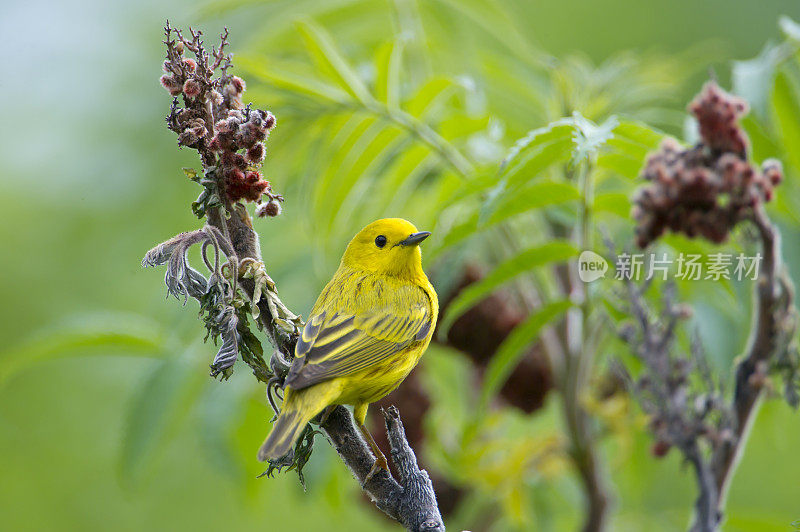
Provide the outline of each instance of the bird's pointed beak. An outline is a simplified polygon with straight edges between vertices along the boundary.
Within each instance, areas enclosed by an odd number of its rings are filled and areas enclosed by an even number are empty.
[[[431,235],[431,232],[425,231],[413,233],[406,238],[398,243],[399,245],[406,246],[418,245],[429,236]]]

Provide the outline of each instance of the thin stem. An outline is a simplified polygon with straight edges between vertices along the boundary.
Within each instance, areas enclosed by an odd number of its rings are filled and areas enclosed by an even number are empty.
[[[568,347],[563,389],[563,401],[564,415],[572,445],[572,455],[581,478],[587,498],[587,511],[583,527],[584,532],[604,530],[609,500],[605,480],[598,460],[595,439],[591,429],[591,417],[581,404],[581,393],[588,388],[588,382],[594,362],[595,349],[593,339],[589,337],[588,321],[591,308],[591,300],[582,281],[578,277],[578,264],[573,260],[568,272],[570,285],[570,299],[578,305],[567,313],[566,342]],[[580,250],[591,249],[591,225],[593,197],[592,165],[587,161],[580,175],[582,192],[578,220],[573,239]]]
[[[780,235],[761,205],[754,212],[752,220],[758,231],[762,242],[763,264],[757,280],[755,318],[747,355],[739,364],[736,371],[736,385],[732,407],[736,418],[735,437],[733,441],[722,446],[713,458],[713,472],[715,476],[718,508],[723,508],[729,485],[739,458],[747,442],[749,431],[757,414],[759,401],[764,389],[750,379],[782,350],[787,348],[797,324],[797,316],[793,306],[794,289],[782,264],[780,253]]]

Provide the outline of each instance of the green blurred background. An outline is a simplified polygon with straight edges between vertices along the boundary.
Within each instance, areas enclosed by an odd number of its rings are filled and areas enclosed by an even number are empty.
[[[292,473],[262,480],[255,452],[269,426],[263,391],[244,369],[223,385],[206,376],[214,347],[202,344],[193,301],[186,308],[166,299],[161,272],[141,269],[140,258],[153,244],[199,224],[187,206],[199,191],[179,169],[198,165],[193,152],[176,148],[174,135],[163,126],[170,99],[159,85],[162,27],[167,17],[176,27],[201,26],[211,43],[225,24],[231,29],[232,51],[268,71],[289,62],[302,68],[301,41],[293,21],[309,16],[329,31],[342,51],[368,79],[368,64],[382,44],[402,31],[402,18],[413,1],[243,1],[208,5],[172,0],[133,2],[4,2],[0,8],[2,126],[0,130],[0,242],[4,251],[0,274],[0,527],[7,530],[212,530],[216,529],[377,530],[396,528],[362,499],[357,484],[325,443],[320,444],[306,470],[308,489],[305,493]],[[712,67],[723,85],[730,86],[731,60],[755,58],[768,41],[780,41],[779,14],[800,18],[800,5],[794,1],[749,2],[741,0],[651,2],[567,0],[561,2],[421,0],[415,16],[426,37],[406,50],[425,56],[430,73],[457,80],[465,90],[461,107],[488,119],[489,142],[474,145],[491,162],[523,132],[560,116],[558,109],[524,100],[525,91],[536,92],[543,77],[535,69],[519,71],[509,56],[541,61],[544,53],[590,68],[612,57],[637,64],[635,71],[651,80],[659,101],[640,108],[605,102],[610,112],[628,112],[675,134],[683,132],[683,107]],[[244,99],[275,113],[279,123],[269,142],[266,175],[286,198],[283,217],[256,221],[267,266],[289,307],[305,313],[334,267],[351,232],[365,221],[357,211],[322,229],[313,211],[311,125],[315,108],[298,104],[289,91],[271,92],[270,85],[247,78],[251,86]],[[800,423],[787,406],[777,401],[765,404],[732,488],[726,530],[791,530],[791,522],[800,518]],[[675,453],[657,462],[648,453],[649,436],[637,429],[606,444],[618,502],[612,520],[614,530],[678,530],[687,524],[695,485]],[[495,523],[494,529],[571,530],[579,521],[580,496],[575,480],[556,463],[553,471],[524,481],[524,515]],[[470,396],[471,380],[452,377],[467,371],[466,362],[453,353],[434,346],[424,360],[425,382],[436,400],[431,421],[470,417],[458,398]],[[504,412],[498,422],[531,438],[559,422],[550,404],[530,423],[517,414]],[[513,514],[520,511],[490,483],[474,488],[474,507]],[[738,345],[733,323],[723,318],[706,323],[705,338]],[[796,226],[786,222],[788,257],[800,258]],[[453,516],[451,530],[472,526],[468,511]],[[413,219],[426,205],[403,205],[396,214]],[[607,111],[587,109],[583,114],[598,119]]]

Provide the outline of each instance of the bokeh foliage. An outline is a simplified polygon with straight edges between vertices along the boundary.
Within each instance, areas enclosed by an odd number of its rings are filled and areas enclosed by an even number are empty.
[[[629,202],[641,161],[666,132],[691,141],[682,108],[712,63],[722,81],[750,99],[754,110],[746,122],[756,161],[773,156],[784,160],[788,178],[772,208],[783,224],[785,251],[796,282],[800,277],[800,159],[800,72],[795,25],[776,26],[777,13],[800,14],[790,3],[757,10],[741,1],[718,12],[683,1],[643,13],[638,3],[618,1],[602,15],[585,1],[577,18],[570,8],[495,1],[220,2],[196,10],[188,5],[95,5],[100,14],[58,18],[58,5],[49,6],[50,32],[8,31],[29,84],[12,81],[6,102],[26,102],[7,110],[0,173],[5,197],[0,233],[8,258],[3,263],[0,387],[0,513],[13,528],[55,529],[273,527],[391,529],[381,516],[359,501],[358,488],[327,446],[319,445],[306,469],[308,494],[290,477],[256,480],[255,449],[268,429],[269,410],[261,390],[244,370],[222,385],[205,375],[214,349],[202,343],[193,308],[163,302],[157,274],[137,268],[142,254],[154,243],[197,223],[187,206],[197,192],[179,168],[198,165],[189,152],[179,152],[161,120],[169,101],[157,84],[162,19],[203,25],[209,38],[225,22],[232,28],[236,70],[250,82],[245,97],[275,112],[279,123],[268,144],[267,175],[287,199],[284,216],[259,224],[266,266],[293,310],[305,312],[336,264],[347,239],[366,222],[383,215],[402,215],[436,234],[424,254],[440,292],[453,283],[447,274],[469,259],[493,268],[493,274],[471,292],[473,301],[499,286],[514,293],[531,283],[552,299],[504,348],[481,385],[459,354],[433,346],[423,363],[423,380],[433,399],[426,457],[456,483],[473,488],[449,524],[452,529],[574,529],[579,518],[580,490],[564,457],[559,412],[552,398],[533,418],[489,404],[499,381],[547,317],[565,310],[547,264],[574,255],[574,245],[541,232],[544,223],[573,225],[583,193],[568,177],[593,161],[595,215],[622,243],[630,239]],[[597,402],[586,399],[609,434],[603,444],[618,499],[613,525],[620,530],[671,530],[685,526],[694,490],[675,455],[654,462],[638,412],[624,400]],[[787,407],[773,401],[764,406],[730,496],[728,530],[784,530],[799,516],[796,498],[800,425]],[[680,287],[683,296],[697,302],[696,322],[716,369],[726,372],[743,343],[749,308],[748,285],[698,283]],[[665,246],[707,252],[712,246],[670,237]],[[72,57],[31,66],[59,45],[72,51]],[[656,29],[656,50],[645,28],[682,24],[669,36]],[[623,349],[609,334],[602,347],[615,355]],[[5,7],[9,21],[22,20],[29,12]],[[647,50],[624,51],[647,42]]]

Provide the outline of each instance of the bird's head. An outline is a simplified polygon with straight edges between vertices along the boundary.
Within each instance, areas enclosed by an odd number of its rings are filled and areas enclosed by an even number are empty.
[[[420,232],[413,224],[403,219],[397,218],[389,218],[375,221],[363,228],[349,243],[342,260],[343,264],[349,267],[373,272],[381,274],[407,278],[413,278],[422,274],[421,255],[419,244],[432,233],[425,231]]]

